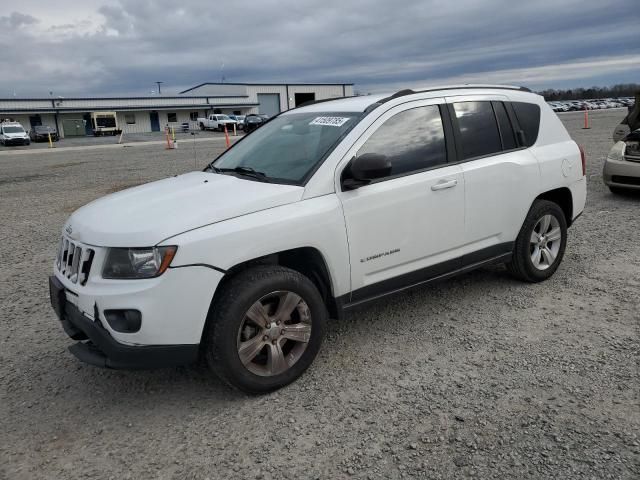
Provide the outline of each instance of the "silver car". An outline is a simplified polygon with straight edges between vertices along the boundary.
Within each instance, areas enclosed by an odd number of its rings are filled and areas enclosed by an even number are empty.
[[[605,161],[603,173],[603,180],[613,193],[622,193],[629,189],[640,190],[640,128],[629,134],[621,140],[614,144]]]

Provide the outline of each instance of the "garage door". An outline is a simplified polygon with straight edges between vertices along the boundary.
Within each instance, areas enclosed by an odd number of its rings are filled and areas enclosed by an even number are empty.
[[[82,119],[63,119],[62,124],[64,135],[65,137],[76,136],[84,136],[86,135],[84,123]]]
[[[271,117],[280,113],[280,94],[258,94],[259,113],[269,115],[267,116]]]

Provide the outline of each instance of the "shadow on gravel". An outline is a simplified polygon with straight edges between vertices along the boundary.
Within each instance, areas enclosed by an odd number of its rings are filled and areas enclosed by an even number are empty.
[[[202,361],[191,366],[157,370],[122,371],[101,369],[79,363],[73,358],[68,358],[60,368],[52,371],[63,372],[59,384],[68,383],[67,373],[74,371],[72,384],[61,388],[62,398],[72,393],[75,397],[92,399],[92,406],[100,409],[103,415],[118,415],[124,404],[130,413],[158,412],[185,403],[190,408],[221,408],[260,397],[250,397],[228,386],[214,375]],[[425,323],[440,321],[444,318],[438,313],[456,309],[451,303],[450,295],[484,295],[506,286],[521,283],[513,280],[503,266],[487,267],[446,280],[412,288],[384,298],[349,312],[344,321],[332,321],[329,329],[329,338],[332,333],[339,335],[345,343],[357,343],[361,337],[363,328],[368,332],[375,331],[377,335],[394,334],[398,329],[403,330],[414,324],[416,308],[423,316]],[[323,348],[322,356],[329,358],[340,353],[341,346],[328,338]]]
[[[380,317],[381,309],[387,307],[394,307],[394,313],[400,318],[404,317],[402,309],[409,310],[408,303],[427,308],[437,303],[441,307],[443,303],[451,306],[451,300],[448,296],[453,292],[465,291],[462,295],[480,294],[484,291],[489,294],[506,286],[521,285],[526,285],[512,277],[503,265],[495,265],[480,268],[476,270],[447,279],[412,287],[406,290],[383,297],[365,305],[349,310],[345,320],[349,322],[357,322],[364,321],[366,317]],[[380,328],[385,329],[386,319],[380,318],[381,322]]]
[[[634,202],[640,201],[640,190],[623,189],[618,191],[617,189],[615,193],[611,192],[611,197],[614,199],[618,199],[622,201],[630,202]]]
[[[196,364],[191,366],[150,370],[106,370],[78,363],[72,389],[73,395],[82,398],[91,398],[98,403],[102,414],[118,415],[124,404],[129,409],[129,413],[142,412],[169,407],[177,403],[185,403],[193,405],[214,404],[238,401],[249,397],[230,387],[220,380],[203,364]]]

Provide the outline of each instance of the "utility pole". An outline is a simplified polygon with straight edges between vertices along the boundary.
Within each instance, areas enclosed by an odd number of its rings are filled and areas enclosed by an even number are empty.
[[[161,92],[161,84],[165,83],[162,81],[156,81],[155,83],[157,84],[158,88],[158,93],[160,96]]]

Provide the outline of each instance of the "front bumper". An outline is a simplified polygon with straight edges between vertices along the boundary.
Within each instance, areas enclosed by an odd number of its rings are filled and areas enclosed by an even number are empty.
[[[49,141],[49,136],[47,135],[35,135],[32,140],[36,142],[42,142]],[[55,142],[59,140],[58,136],[52,134],[51,136],[51,140]]]
[[[5,139],[3,143],[7,146],[20,145],[25,145],[29,143],[30,143],[30,139],[20,138],[13,138],[9,139]]]
[[[608,158],[605,161],[603,172],[603,181],[608,186],[618,187],[632,189],[640,189],[640,162],[635,162],[624,160],[621,161]]]
[[[66,299],[65,287],[55,276],[51,276],[49,280],[50,298],[52,306],[58,317],[67,335],[78,342],[69,348],[70,352],[83,362],[103,368],[124,369],[157,368],[191,364],[198,358],[199,344],[177,345],[154,345],[136,346],[123,344],[115,340],[104,326],[97,313],[94,320],[87,317],[73,304]]]

